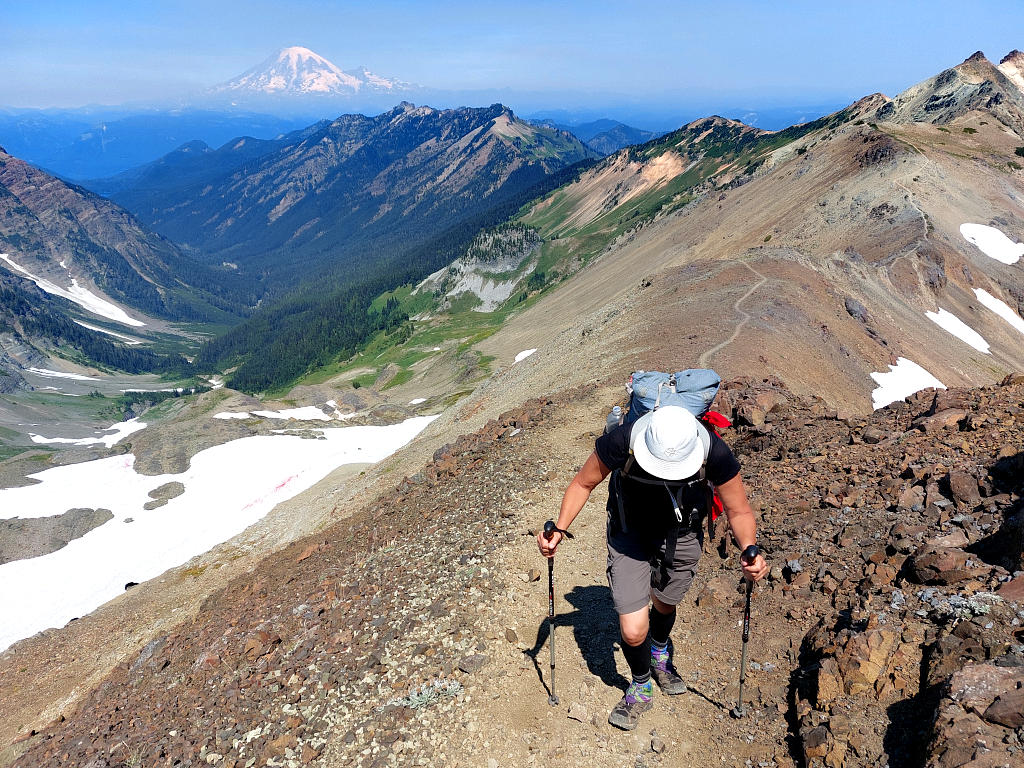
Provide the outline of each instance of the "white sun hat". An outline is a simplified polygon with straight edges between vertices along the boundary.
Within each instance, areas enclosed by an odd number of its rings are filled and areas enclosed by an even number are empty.
[[[664,406],[641,416],[632,427],[630,438],[630,448],[636,460],[645,471],[656,477],[667,480],[680,480],[696,474],[706,459],[710,448],[710,434],[687,409],[677,406]]]

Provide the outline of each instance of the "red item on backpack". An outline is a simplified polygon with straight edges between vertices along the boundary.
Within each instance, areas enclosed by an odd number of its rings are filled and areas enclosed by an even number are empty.
[[[732,426],[732,422],[724,415],[716,411],[710,410],[699,419],[703,424],[717,435],[721,434],[719,430],[727,428]],[[711,519],[713,523],[725,510],[716,490],[714,489],[711,505]]]

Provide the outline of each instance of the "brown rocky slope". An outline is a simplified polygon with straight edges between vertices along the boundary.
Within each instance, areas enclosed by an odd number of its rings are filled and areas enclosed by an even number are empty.
[[[740,424],[727,438],[742,458],[744,477],[762,517],[761,541],[774,566],[770,579],[756,591],[749,680],[750,716],[734,726],[725,715],[736,696],[739,596],[733,555],[721,560],[711,544],[673,635],[680,668],[694,692],[659,704],[632,734],[615,731],[603,721],[625,682],[603,577],[603,501],[596,493],[557,560],[559,708],[548,708],[544,586],[530,571],[543,565],[527,532],[555,511],[560,492],[590,448],[602,410],[618,396],[612,387],[564,392],[525,405],[435,453],[433,461],[346,521],[282,551],[208,600],[194,621],[151,641],[137,657],[118,667],[75,712],[17,744],[17,766],[56,765],[535,765],[751,765],[904,766],[1019,765],[1022,753],[1019,698],[1024,687],[1024,526],[1023,513],[1024,375],[988,388],[923,393],[866,417],[840,419],[822,402],[797,399],[776,380],[731,382],[719,402]]]

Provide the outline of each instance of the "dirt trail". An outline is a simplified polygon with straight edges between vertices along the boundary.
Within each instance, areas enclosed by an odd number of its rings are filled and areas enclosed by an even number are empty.
[[[757,276],[759,280],[739,298],[733,304],[733,310],[741,316],[737,321],[732,333],[727,339],[702,353],[698,360],[698,367],[705,367],[709,359],[718,352],[736,340],[743,328],[750,319],[750,314],[741,309],[740,305],[756,291],[767,282],[767,277],[745,261],[740,261],[743,265]]]
[[[672,698],[656,693],[655,709],[644,715],[637,730],[626,733],[607,724],[608,715],[628,684],[629,672],[620,650],[617,622],[606,581],[605,508],[607,486],[598,486],[572,527],[575,538],[560,545],[554,568],[556,612],[556,690],[561,702],[556,708],[548,705],[550,671],[546,565],[530,535],[521,535],[499,555],[501,571],[511,580],[516,597],[499,608],[498,642],[505,645],[512,632],[519,639],[514,650],[497,658],[491,678],[496,682],[480,717],[476,760],[493,757],[502,766],[552,765],[600,767],[629,765],[745,766],[747,759],[770,766],[775,755],[785,762],[784,719],[778,708],[757,707],[748,721],[738,722],[727,717],[737,695],[741,610],[719,604],[710,609],[697,607],[694,600],[712,577],[728,572],[732,557],[724,566],[716,552],[705,554],[694,585],[681,606],[673,633],[678,669],[693,691]],[[524,528],[538,529],[547,517],[555,517],[564,488],[592,449],[597,433],[592,428],[594,401],[567,418],[562,428],[537,434],[529,452],[544,452],[558,473],[546,486],[537,506],[525,511]],[[749,657],[756,662],[780,662],[781,648],[767,649],[768,623],[756,613],[756,598]],[[758,696],[756,672],[748,676],[748,689]],[[664,743],[664,753],[652,751],[654,737]],[[540,573],[540,579],[526,583],[531,568]],[[601,401],[615,398],[609,389]]]

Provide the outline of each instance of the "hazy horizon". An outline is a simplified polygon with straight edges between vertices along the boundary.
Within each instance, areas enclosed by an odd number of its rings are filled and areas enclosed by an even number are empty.
[[[293,3],[176,1],[150,5],[103,0],[85,5],[61,0],[45,4],[7,7],[0,41],[6,52],[0,68],[0,104],[15,108],[77,108],[85,105],[174,104],[253,67],[284,46],[301,44],[347,70],[363,65],[376,73],[412,82],[438,93],[503,96],[499,100],[524,113],[561,109],[597,115],[616,110],[669,118],[676,114],[847,104],[873,92],[892,94],[957,63],[979,49],[996,61],[1015,47],[1024,47],[1024,7],[988,2],[974,3],[969,14],[953,2],[867,3],[835,8],[800,1],[777,8],[753,2],[544,3],[531,0],[480,5],[467,2],[416,3],[399,0],[347,3],[301,0]]]

